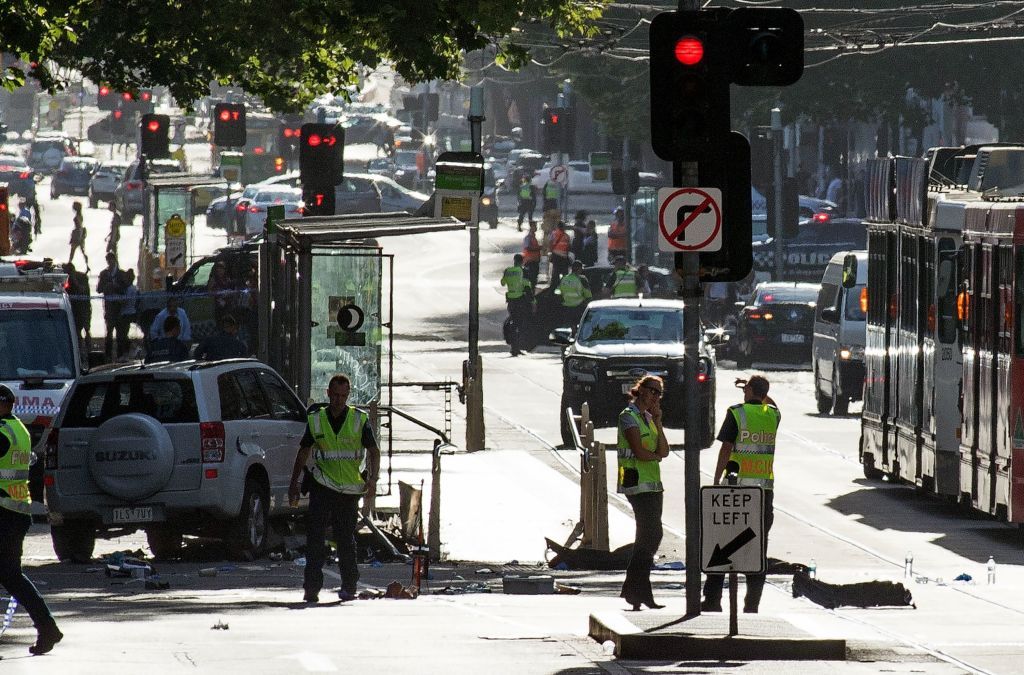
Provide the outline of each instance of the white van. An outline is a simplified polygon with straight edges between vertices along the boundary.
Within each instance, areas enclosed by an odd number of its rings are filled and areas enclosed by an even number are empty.
[[[818,411],[823,414],[846,415],[850,400],[861,400],[865,374],[864,351],[866,339],[867,281],[867,251],[837,252],[828,263],[823,276],[817,300],[812,347],[812,367],[814,375],[815,395]]]
[[[83,368],[70,300],[64,289],[67,275],[62,273],[49,273],[43,265],[27,271],[34,263],[0,261],[0,345],[0,382],[10,388],[15,396],[13,413],[28,427],[36,460],[42,457],[42,439],[75,380]],[[41,461],[35,461],[30,470],[30,485],[34,514],[44,514],[42,485],[43,467]]]

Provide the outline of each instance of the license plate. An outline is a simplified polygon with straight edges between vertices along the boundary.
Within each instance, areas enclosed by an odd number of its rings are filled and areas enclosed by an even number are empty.
[[[788,344],[802,344],[805,340],[805,336],[800,334],[781,334],[781,342]]]
[[[633,386],[633,384],[629,383],[625,383],[623,384],[622,385],[622,393],[626,395],[630,394],[630,392]]]
[[[152,522],[154,515],[152,506],[142,506],[138,507],[112,507],[112,523],[119,523]]]

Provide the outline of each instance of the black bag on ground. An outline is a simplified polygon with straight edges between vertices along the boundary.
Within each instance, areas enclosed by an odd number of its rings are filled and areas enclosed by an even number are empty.
[[[902,584],[888,581],[875,581],[851,584],[830,584],[811,578],[808,574],[799,572],[793,575],[793,598],[806,597],[811,601],[829,609],[845,606],[865,607],[886,606],[914,606],[911,593]]]

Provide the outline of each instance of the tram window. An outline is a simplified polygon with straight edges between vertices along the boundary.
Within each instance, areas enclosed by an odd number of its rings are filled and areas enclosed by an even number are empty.
[[[938,317],[937,330],[937,336],[940,342],[946,344],[955,342],[956,338],[957,321],[956,302],[957,289],[955,269],[955,254],[952,242],[946,238],[939,242],[939,260],[936,278],[936,290]]]
[[[1015,324],[1014,329],[1014,344],[1016,356],[1024,356],[1024,247],[1017,247],[1015,251],[1015,263],[1014,267],[1015,273],[1013,281],[1014,295],[1013,320]]]

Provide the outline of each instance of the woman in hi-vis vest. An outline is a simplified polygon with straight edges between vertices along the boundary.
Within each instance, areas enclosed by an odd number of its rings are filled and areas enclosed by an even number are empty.
[[[653,609],[663,607],[654,601],[650,580],[650,572],[654,558],[662,539],[663,488],[660,477],[660,461],[669,455],[669,447],[662,425],[661,401],[664,394],[664,381],[659,376],[647,375],[638,380],[630,391],[631,402],[618,416],[618,468],[617,491],[625,495],[633,508],[636,527],[635,542],[620,595],[637,611],[641,604]]]

